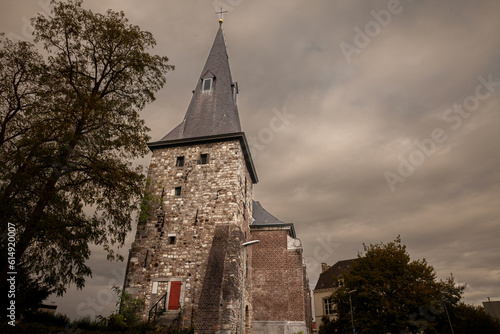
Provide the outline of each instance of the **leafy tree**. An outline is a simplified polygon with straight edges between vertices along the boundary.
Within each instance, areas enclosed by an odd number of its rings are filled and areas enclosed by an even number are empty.
[[[168,58],[149,53],[156,43],[152,35],[129,23],[122,12],[107,11],[104,15],[82,8],[82,0],[52,1],[53,9],[50,18],[39,14],[33,20],[35,42],[42,43],[48,57],[43,58],[31,44],[24,42],[12,42],[0,36],[0,219],[2,231],[7,231],[8,222],[16,227],[16,264],[27,269],[32,280],[62,295],[70,283],[82,288],[91,271],[85,262],[90,256],[89,244],[101,245],[108,253],[108,259],[122,259],[112,251],[113,246],[122,246],[126,235],[131,229],[132,213],[139,205],[145,180],[142,169],[132,165],[130,161],[147,153],[148,130],[138,112],[155,99],[154,93],[163,87],[167,72],[174,67],[167,64]],[[0,283],[4,289],[8,267],[3,257]],[[2,239],[2,248],[8,244]],[[6,257],[4,248],[0,256]]]
[[[446,314],[442,314],[438,317],[436,326],[427,333],[444,334],[500,334],[500,322],[485,311],[483,307],[471,305],[463,303],[458,303],[447,308],[449,319]],[[453,326],[453,333],[451,330],[450,326]]]
[[[443,299],[452,304],[459,300],[465,286],[456,286],[452,277],[444,282],[437,282],[434,270],[425,260],[411,260],[405,246],[401,244],[401,240],[399,236],[395,241],[386,244],[364,245],[364,255],[358,255],[358,260],[353,263],[351,270],[344,275],[344,284],[331,297],[336,306],[336,320],[327,323],[322,333],[348,332],[352,330],[349,295],[351,299],[355,325],[357,333],[399,333],[403,331],[417,332],[432,327],[436,320],[436,316],[443,314]]]

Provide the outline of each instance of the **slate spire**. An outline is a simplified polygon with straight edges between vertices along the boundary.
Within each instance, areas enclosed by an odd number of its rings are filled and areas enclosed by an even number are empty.
[[[236,133],[240,133],[241,129],[238,111],[236,104],[236,96],[238,92],[238,88],[237,83],[233,83],[231,75],[226,47],[223,34],[222,25],[220,24],[213,44],[204,67],[197,81],[195,89],[189,106],[182,122],[159,141],[179,140]]]

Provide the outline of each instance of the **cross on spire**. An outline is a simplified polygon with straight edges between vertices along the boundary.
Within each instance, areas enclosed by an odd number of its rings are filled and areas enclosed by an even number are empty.
[[[219,24],[221,25],[223,22],[223,13],[227,13],[229,11],[223,11],[223,9],[221,5],[220,11],[215,13],[215,14],[219,14]]]

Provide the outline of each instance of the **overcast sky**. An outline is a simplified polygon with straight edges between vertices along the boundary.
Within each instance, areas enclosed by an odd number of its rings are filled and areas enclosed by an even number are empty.
[[[329,264],[356,257],[365,244],[393,241],[399,234],[413,259],[425,259],[435,268],[438,278],[444,279],[452,273],[458,283],[467,283],[464,302],[478,304],[488,299],[500,300],[500,111],[500,1],[428,1],[298,0],[266,1],[262,0],[178,1],[86,0],[83,6],[97,12],[123,10],[132,23],[153,33],[158,43],[155,53],[168,56],[175,68],[154,103],[146,107],[142,114],[151,130],[153,140],[160,139],[182,120],[218,27],[216,11],[221,4],[228,12],[224,17],[224,28],[233,80],[238,81],[240,89],[238,104],[242,126],[252,146],[252,153],[260,182],[254,186],[254,198],[279,219],[293,224],[303,244],[311,287],[315,287],[322,261]],[[108,263],[102,251],[96,250],[91,262],[94,273],[83,292],[71,290],[65,297],[56,299],[58,310],[73,317],[110,313],[115,308],[108,291],[111,284],[122,285],[126,263]],[[30,39],[27,22],[35,13],[49,9],[48,0],[0,0],[0,30],[13,37]],[[131,233],[122,252],[126,256],[134,235]],[[142,161],[147,166],[149,157]]]

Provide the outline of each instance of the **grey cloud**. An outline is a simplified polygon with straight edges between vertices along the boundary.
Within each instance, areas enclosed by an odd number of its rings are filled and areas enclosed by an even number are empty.
[[[295,115],[260,151],[253,152],[260,183],[254,187],[254,198],[281,220],[294,223],[310,264],[309,277],[314,285],[320,270],[319,262],[333,262],[355,257],[365,243],[389,242],[400,233],[413,258],[426,258],[441,279],[453,273],[458,282],[468,282],[464,301],[477,304],[488,297],[500,299],[498,262],[500,227],[498,201],[500,182],[499,129],[500,85],[455,129],[442,116],[447,110],[475,93],[479,76],[500,81],[500,45],[498,41],[500,3],[496,1],[400,1],[403,10],[398,14],[348,63],[339,45],[344,42],[354,45],[355,26],[363,30],[368,22],[375,20],[372,13],[387,9],[388,1],[242,1],[225,15],[224,26],[233,78],[240,84],[239,109],[243,127],[248,137],[258,137],[261,130],[269,126],[275,109]],[[158,42],[155,52],[169,57],[176,70],[170,74],[165,88],[143,112],[153,140],[159,139],[180,122],[188,106],[192,91],[218,27],[212,1],[145,1],[139,6],[133,1],[86,1],[85,6],[101,12],[109,8],[124,10],[130,21],[153,33]],[[391,192],[383,175],[387,170],[397,174],[400,155],[406,159],[419,147],[414,142],[429,139],[434,128],[441,128],[447,137],[403,183],[397,183],[395,192]],[[20,33],[23,16],[29,17],[40,8],[36,1],[25,0],[14,7],[6,2],[1,3],[0,31]],[[87,282],[88,295],[94,295],[110,282],[112,275],[103,253],[96,251],[92,259],[95,277]],[[75,308],[86,296],[72,290],[65,298],[64,311],[74,317],[78,315]],[[126,255],[131,237],[121,254]]]

